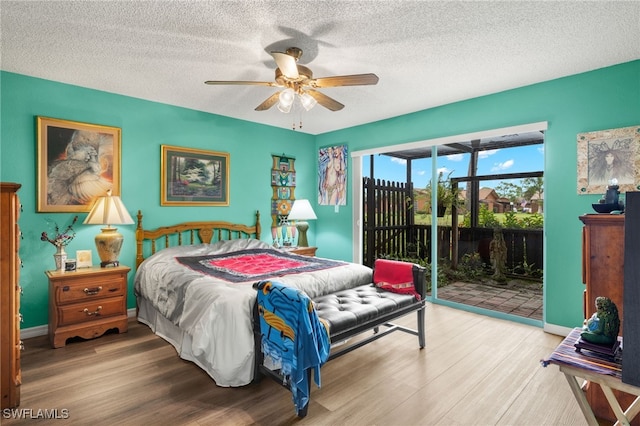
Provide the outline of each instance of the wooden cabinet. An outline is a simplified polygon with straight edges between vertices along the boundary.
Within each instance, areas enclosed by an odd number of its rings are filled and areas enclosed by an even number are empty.
[[[595,298],[599,296],[609,297],[617,306],[621,322],[620,335],[623,335],[622,323],[623,319],[624,261],[624,219],[624,215],[597,214],[580,215],[580,219],[584,224],[583,231],[582,278],[585,285],[584,302],[584,308],[585,318],[589,318],[596,310],[595,305]],[[604,394],[598,385],[588,385],[586,392],[587,398],[596,416],[602,419],[615,422],[616,418],[608,403]],[[635,399],[630,395],[617,391],[613,391],[621,404],[625,408]],[[632,420],[632,425],[640,425],[640,418]]]
[[[67,339],[76,336],[88,339],[98,337],[104,334],[107,330],[116,329],[121,333],[126,332],[128,327],[127,308],[127,275],[131,268],[124,266],[102,268],[96,267],[79,269],[75,271],[46,271],[49,282],[49,337],[53,348],[64,347]]]
[[[20,293],[19,276],[20,270],[19,247],[21,235],[18,225],[18,218],[21,209],[17,192],[21,185],[14,183],[0,183],[1,190],[0,201],[1,218],[0,223],[0,265],[1,269],[0,282],[0,341],[1,409],[17,407],[20,403],[20,392],[21,378],[20,355],[22,344],[20,340]]]
[[[583,246],[582,277],[585,288],[584,310],[585,318],[589,318],[596,310],[595,305],[595,298],[599,296],[609,297],[616,305],[619,311],[622,326],[623,308],[624,260],[624,215],[597,214],[581,215],[580,220],[584,223],[583,232]],[[622,328],[619,334],[622,335]]]
[[[313,257],[316,255],[317,247],[287,247],[289,248],[284,248],[286,251],[295,254],[306,256]]]

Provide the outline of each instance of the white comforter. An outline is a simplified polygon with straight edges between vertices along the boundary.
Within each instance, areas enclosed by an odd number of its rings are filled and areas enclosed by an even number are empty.
[[[254,281],[237,283],[220,280],[187,268],[175,260],[175,256],[197,256],[221,254],[246,249],[271,247],[260,240],[243,239],[206,244],[167,248],[146,259],[137,270],[135,278],[135,293],[140,302],[149,305],[190,337],[184,340],[190,343],[189,351],[193,361],[206,371],[221,386],[241,386],[250,383],[253,377],[254,349],[252,318],[256,292],[252,287]],[[306,272],[274,278],[281,282],[302,289],[312,298],[324,294],[372,282],[372,269],[358,264],[346,263],[342,266],[310,272]]]

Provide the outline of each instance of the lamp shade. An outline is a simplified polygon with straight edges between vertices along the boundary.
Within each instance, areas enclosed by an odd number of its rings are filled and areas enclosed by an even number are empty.
[[[305,92],[300,95],[301,104],[305,109],[307,111],[311,110],[317,103],[317,100],[310,95],[309,93]]]
[[[288,113],[291,109],[293,103],[295,99],[295,93],[292,88],[288,88],[280,92],[279,98],[278,109],[284,113]]]
[[[292,208],[288,216],[288,220],[313,220],[317,219],[309,201],[305,199],[300,199],[294,201]]]
[[[112,225],[127,224],[133,224],[134,222],[125,207],[119,196],[112,196],[110,190],[106,196],[98,198],[95,203],[89,214],[83,223],[88,224]]]

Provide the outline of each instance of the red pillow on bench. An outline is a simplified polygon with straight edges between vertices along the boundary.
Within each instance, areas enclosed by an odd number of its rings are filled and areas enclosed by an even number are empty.
[[[412,294],[419,300],[421,299],[420,294],[416,292],[413,280],[413,263],[382,259],[376,259],[374,266],[373,282],[376,286],[385,290],[397,293],[406,294]]]

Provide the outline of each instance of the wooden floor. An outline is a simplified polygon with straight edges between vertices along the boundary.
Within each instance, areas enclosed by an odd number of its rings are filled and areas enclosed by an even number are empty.
[[[416,336],[397,332],[326,364],[322,369],[322,389],[313,389],[308,417],[301,420],[296,417],[289,392],[269,379],[241,388],[220,388],[197,366],[179,358],[173,348],[143,325],[131,320],[128,334],[108,334],[96,340],[71,342],[61,349],[51,349],[45,336],[26,340],[22,359],[23,377],[21,409],[29,409],[32,417],[40,410],[54,410],[67,420],[57,420],[52,424],[132,425],[153,424],[168,425],[276,425],[280,424],[319,425],[584,425],[585,421],[564,377],[555,366],[541,367],[540,360],[548,356],[562,339],[534,327],[478,315],[442,306],[427,304],[427,348],[419,350]],[[8,419],[3,411],[2,425],[42,423],[32,419],[22,420]],[[415,315],[403,318],[402,323],[414,327]]]

